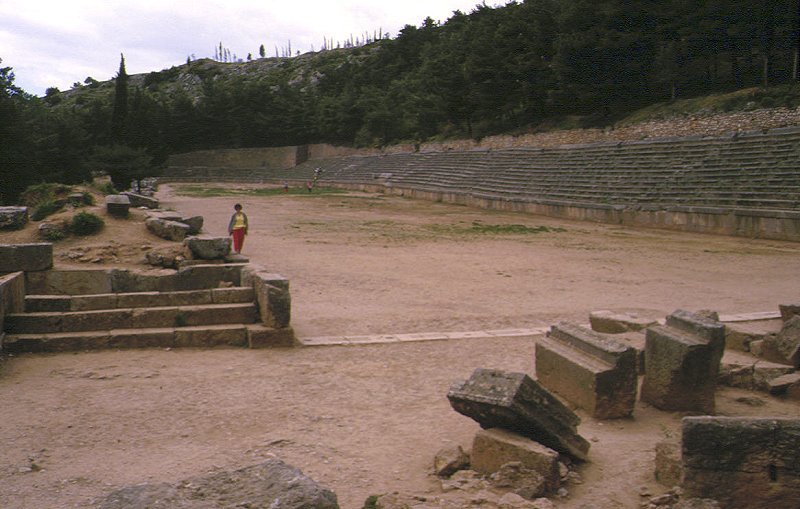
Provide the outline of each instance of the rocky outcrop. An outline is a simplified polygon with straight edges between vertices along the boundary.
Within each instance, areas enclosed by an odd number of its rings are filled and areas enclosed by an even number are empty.
[[[337,496],[329,489],[324,487],[295,468],[276,459],[230,472],[223,472],[189,479],[176,483],[145,484],[123,488],[112,493],[96,504],[95,509],[209,509],[221,507],[246,507],[252,509],[338,509]]]
[[[0,207],[0,230],[5,229],[17,230],[23,228],[28,221],[28,211],[27,207],[6,206],[4,207]]]

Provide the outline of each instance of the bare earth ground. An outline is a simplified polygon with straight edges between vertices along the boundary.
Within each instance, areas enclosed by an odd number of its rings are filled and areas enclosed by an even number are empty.
[[[433,497],[440,494],[439,482],[430,473],[433,454],[444,446],[459,444],[468,449],[478,425],[452,410],[445,398],[450,384],[481,366],[533,373],[534,336],[267,350],[144,350],[20,356],[8,359],[0,372],[0,507],[9,509],[86,507],[92,500],[124,485],[185,479],[220,469],[236,469],[276,455],[337,492],[342,508],[360,508],[368,495],[399,491]],[[590,310],[625,310],[660,319],[676,309],[712,309],[724,314],[777,310],[778,303],[797,302],[800,283],[800,244],[622,228],[356,193],[346,195],[194,198],[179,195],[164,185],[159,195],[164,206],[205,217],[207,232],[223,236],[234,202],[241,201],[253,224],[243,252],[253,261],[291,279],[293,325],[300,339],[333,336],[510,329],[543,327],[564,319],[587,322]],[[570,497],[554,501],[559,508],[638,508],[642,486],[655,495],[667,490],[653,482],[654,442],[679,435],[681,414],[661,412],[639,402],[633,420],[597,421],[584,415],[578,432],[591,441],[590,462],[578,468],[584,483],[567,485]],[[127,221],[108,219],[106,230],[96,238],[67,240],[56,245],[57,266],[139,263],[144,246],[162,247],[168,243],[146,234],[139,214]],[[798,416],[798,406],[758,393],[765,406],[754,407],[736,400],[752,392],[721,388],[716,403],[721,415]],[[469,233],[475,221],[484,226],[519,224],[564,229],[525,234]],[[0,242],[30,242],[33,227],[21,232],[0,234]],[[82,256],[77,246],[92,246]]]

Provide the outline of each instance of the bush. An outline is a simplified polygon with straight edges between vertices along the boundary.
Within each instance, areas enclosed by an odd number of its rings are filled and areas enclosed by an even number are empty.
[[[51,183],[42,183],[27,187],[20,197],[22,204],[31,207],[35,207],[46,202],[55,201],[56,198],[61,198],[65,197],[72,192],[72,187],[63,184]]]
[[[98,232],[104,227],[104,221],[99,217],[94,214],[86,212],[80,212],[73,217],[70,226],[70,231],[76,235],[90,235]]]
[[[31,219],[35,221],[39,221],[54,213],[59,211],[62,207],[62,204],[51,200],[40,203],[37,207],[36,207],[31,215]]]

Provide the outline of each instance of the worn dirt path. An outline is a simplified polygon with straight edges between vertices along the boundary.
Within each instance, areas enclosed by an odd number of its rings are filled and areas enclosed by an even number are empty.
[[[7,359],[0,374],[0,507],[11,509],[84,507],[114,488],[143,482],[176,481],[218,469],[234,469],[276,455],[336,491],[343,509],[360,508],[368,495],[393,491],[437,495],[440,486],[429,472],[433,454],[442,447],[458,443],[468,449],[477,424],[451,410],[445,397],[450,384],[482,366],[533,373],[534,336],[520,336],[357,346],[310,347],[285,350],[153,350],[22,356]],[[235,202],[241,201],[253,224],[243,254],[291,280],[293,324],[300,339],[337,336],[533,328],[567,319],[585,322],[590,311],[600,309],[629,310],[660,319],[675,309],[712,309],[724,314],[776,310],[779,302],[797,302],[800,279],[800,244],[642,230],[573,222],[357,193],[347,195],[196,198],[178,195],[165,185],[159,195],[165,206],[205,217],[207,232],[222,235]],[[556,501],[558,508],[637,508],[642,485],[655,494],[666,490],[652,482],[654,442],[679,432],[680,414],[660,412],[639,403],[633,419],[601,422],[585,417],[578,431],[592,441],[591,462],[579,468],[584,484],[569,485],[570,498]],[[96,246],[116,241],[117,264],[134,264],[142,257],[139,245],[152,242],[136,219],[108,226],[113,235],[84,241]],[[758,393],[765,406],[753,407],[736,400],[751,393],[723,388],[717,397],[720,413],[730,415],[797,415],[798,407]],[[551,229],[540,233],[506,234],[497,231],[514,224]],[[73,240],[56,249],[75,249]]]

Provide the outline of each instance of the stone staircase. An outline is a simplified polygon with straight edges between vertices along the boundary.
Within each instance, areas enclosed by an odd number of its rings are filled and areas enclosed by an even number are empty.
[[[40,272],[20,272],[4,279],[23,278],[26,291],[23,303],[15,306],[5,313],[2,328],[4,336],[0,345],[8,353],[35,352],[56,352],[115,348],[244,347],[293,346],[295,337],[288,323],[288,283],[280,277],[245,265],[193,266],[176,274],[144,275],[124,270],[51,270]]]

